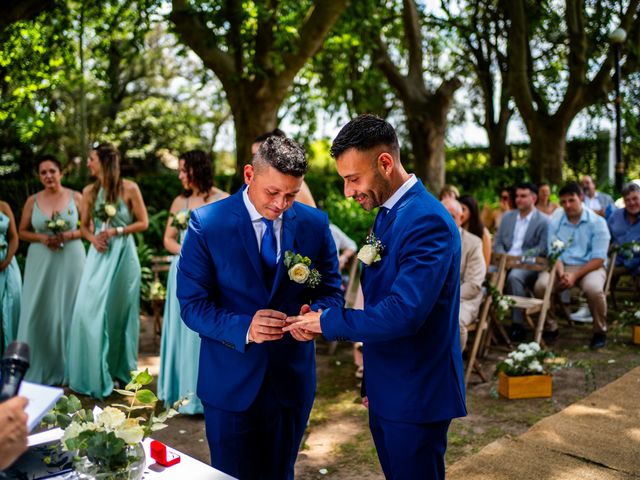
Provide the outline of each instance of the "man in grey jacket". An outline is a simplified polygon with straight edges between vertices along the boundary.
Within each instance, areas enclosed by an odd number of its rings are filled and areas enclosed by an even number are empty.
[[[547,233],[549,221],[549,217],[535,208],[537,197],[537,187],[531,183],[522,183],[516,187],[515,201],[517,209],[506,212],[503,216],[500,226],[495,236],[493,250],[497,253],[505,253],[516,256],[547,256]],[[532,289],[538,276],[538,272],[520,269],[513,269],[508,274],[506,281],[506,294],[522,296],[527,296],[527,288]],[[512,313],[512,327],[510,331],[510,338],[515,341],[523,341],[525,337],[522,310],[513,308]]]

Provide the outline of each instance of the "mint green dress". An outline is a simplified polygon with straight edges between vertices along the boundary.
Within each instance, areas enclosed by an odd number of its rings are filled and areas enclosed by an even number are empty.
[[[175,255],[172,260],[168,276],[163,320],[160,355],[160,371],[158,379],[158,397],[163,400],[167,405],[171,405],[181,398],[188,395],[189,403],[178,410],[184,414],[203,414],[203,405],[195,393],[197,384],[200,346],[200,335],[187,327],[180,318],[180,308],[176,291],[177,264],[179,256]],[[180,245],[184,238],[185,231],[180,231]],[[182,211],[188,211],[188,200]]]
[[[85,262],[86,255],[81,239],[66,241],[62,250],[52,251],[43,244],[34,242],[29,247],[26,258],[20,320],[17,339],[29,343],[31,350],[30,366],[24,379],[32,382],[51,385],[65,384],[64,373],[69,326],[79,285]],[[45,223],[50,219],[40,210],[36,197],[31,217],[31,226],[36,233],[51,234]],[[67,221],[71,230],[77,230],[78,218],[78,210],[72,194],[67,207],[60,213],[60,217]]]
[[[22,285],[21,274],[17,262],[14,256],[7,268],[0,272],[0,354],[4,353],[5,348],[16,338],[20,313],[20,308]],[[8,243],[7,233],[9,229],[10,218],[2,212],[0,212],[0,262],[4,261],[7,255],[8,249]]]
[[[130,380],[130,372],[137,369],[139,329],[139,313],[141,270],[133,235],[111,236],[107,252],[99,253],[92,244],[88,254],[72,316],[67,350],[66,377],[72,390],[99,399],[109,396],[113,389],[113,377],[126,385]],[[117,202],[117,213],[109,222],[109,228],[129,225],[134,218],[121,198]],[[103,223],[97,218],[93,218],[96,231],[100,231]],[[103,203],[104,195],[101,188],[96,200],[96,205]]]

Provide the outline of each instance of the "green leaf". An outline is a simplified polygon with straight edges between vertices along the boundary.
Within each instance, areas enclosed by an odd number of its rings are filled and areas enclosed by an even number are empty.
[[[56,421],[56,414],[52,411],[51,411],[45,415],[42,420],[42,423],[48,425],[54,425]]]
[[[137,401],[143,404],[149,404],[157,402],[157,397],[151,390],[145,389],[144,389],[137,391],[135,397]]]
[[[71,423],[71,417],[70,417],[66,414],[59,413],[56,417],[56,423],[60,428],[64,429],[68,427]]]
[[[70,395],[68,399],[68,408],[70,413],[74,413],[82,409],[82,405],[79,399],[74,395]]]
[[[133,392],[128,390],[118,389],[114,389],[115,392],[122,394],[120,395],[129,396],[133,396],[136,394]]]
[[[144,371],[137,374],[135,378],[132,379],[132,382],[142,385],[147,385],[153,382],[153,378],[149,372],[147,368]]]

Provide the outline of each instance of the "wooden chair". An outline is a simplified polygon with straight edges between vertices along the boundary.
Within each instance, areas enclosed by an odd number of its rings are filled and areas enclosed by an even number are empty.
[[[551,297],[555,281],[557,266],[555,262],[549,273],[549,279],[542,299],[512,295],[503,295],[514,303],[511,308],[521,308],[524,312],[525,319],[531,328],[534,329],[534,341],[543,346],[542,333],[545,321],[551,305]],[[507,256],[504,279],[506,279],[509,270],[516,269],[522,269],[542,272],[548,270],[549,266],[548,260],[543,257],[533,257],[529,258],[517,256]],[[532,315],[538,314],[537,323],[533,321]]]
[[[162,332],[162,327],[164,304],[164,300],[153,300],[151,301],[154,320],[154,343],[159,344],[159,340]],[[151,269],[154,276],[154,281],[160,281],[160,274],[163,272],[169,272],[172,259],[172,256],[154,256],[150,259],[152,264]]]
[[[492,297],[490,293],[486,291],[479,312],[478,322],[472,324],[467,327],[469,332],[475,332],[474,339],[471,351],[469,355],[465,372],[465,387],[467,387],[472,373],[475,371],[485,383],[488,379],[484,373],[478,358],[482,358],[486,352],[487,338],[490,331]],[[487,273],[487,281],[497,288],[504,283],[503,278],[505,270],[506,260],[506,255],[493,253],[491,259],[492,271]]]

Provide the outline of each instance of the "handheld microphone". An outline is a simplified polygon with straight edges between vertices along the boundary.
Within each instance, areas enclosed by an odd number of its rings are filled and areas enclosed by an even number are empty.
[[[1,378],[0,383],[0,403],[17,395],[22,380],[29,366],[30,353],[28,344],[23,342],[14,341],[8,346],[0,363]]]

